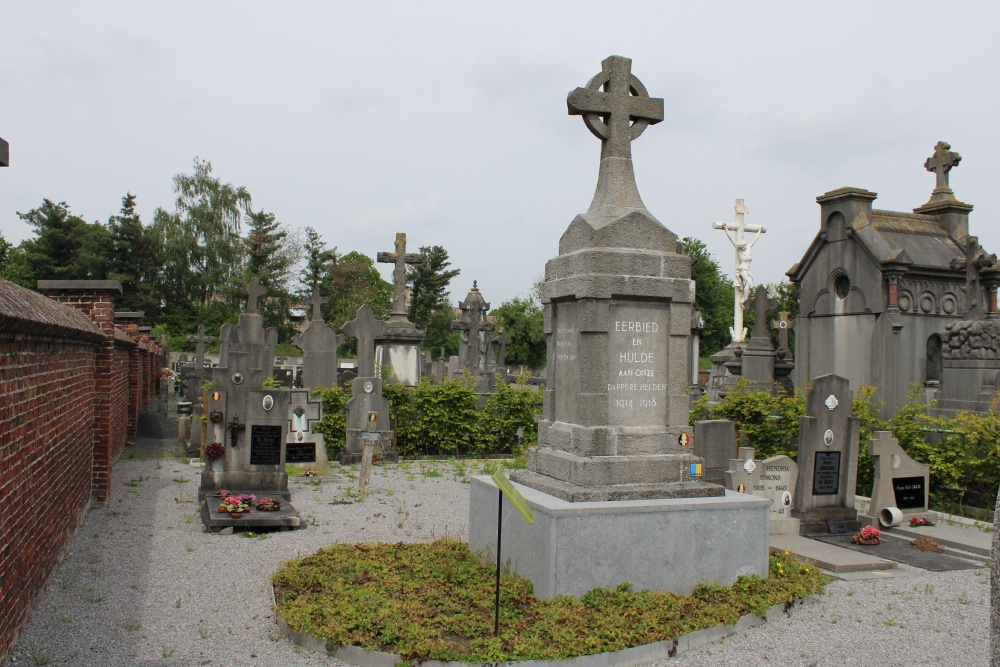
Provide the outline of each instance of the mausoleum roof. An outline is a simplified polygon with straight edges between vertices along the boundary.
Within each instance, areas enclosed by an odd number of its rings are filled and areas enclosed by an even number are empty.
[[[910,213],[879,210],[873,210],[869,234],[858,230],[858,236],[880,262],[892,261],[900,250],[904,250],[914,267],[949,268],[952,260],[965,259],[965,254],[944,228],[940,225],[935,217]]]

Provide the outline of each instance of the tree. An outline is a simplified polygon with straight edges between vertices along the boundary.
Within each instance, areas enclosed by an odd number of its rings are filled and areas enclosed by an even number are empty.
[[[240,235],[242,218],[249,213],[252,201],[250,194],[244,187],[236,187],[213,176],[211,163],[195,157],[193,174],[178,174],[173,177],[174,191],[177,195],[173,214],[158,208],[154,215],[154,223],[163,235],[165,256],[164,295],[168,307],[185,307],[192,303],[207,305],[210,301],[224,298],[233,309],[240,293],[235,283],[243,278],[245,265]]]
[[[423,256],[422,263],[407,266],[407,282],[410,287],[410,304],[408,317],[418,328],[426,331],[431,322],[434,311],[449,304],[448,297],[448,287],[452,279],[461,272],[457,269],[449,269],[448,253],[443,246],[421,246],[420,251]]]
[[[293,333],[293,329],[289,324],[288,314],[293,300],[289,283],[291,278],[289,270],[294,264],[299,251],[298,243],[284,226],[277,221],[274,214],[262,210],[247,214],[248,234],[244,241],[247,263],[246,281],[255,276],[268,291],[261,307],[265,327],[276,327],[279,332],[279,340],[287,340]]]
[[[327,250],[325,242],[314,228],[307,226],[305,230],[305,237],[304,252],[306,259],[305,265],[299,279],[302,288],[300,294],[302,298],[309,298],[314,287],[321,287],[330,265],[337,260],[337,249]]]
[[[499,318],[508,338],[506,349],[506,361],[511,364],[525,365],[537,368],[546,365],[546,344],[543,321],[543,310],[533,298],[515,297],[492,311],[493,316]]]
[[[42,205],[18,216],[34,229],[35,238],[22,242],[26,265],[31,275],[31,281],[38,279],[68,280],[75,279],[106,279],[107,267],[106,251],[107,243],[107,229],[98,223],[88,224],[80,217],[71,214],[69,206],[64,202],[56,203],[44,198]]]
[[[9,280],[29,289],[33,289],[35,285],[32,278],[33,275],[27,263],[23,245],[15,246],[7,241],[0,231],[0,279]]]
[[[700,338],[700,348],[702,356],[709,356],[717,352],[731,341],[729,330],[732,326],[734,311],[734,285],[721,270],[715,258],[708,252],[705,243],[692,237],[687,237],[682,240],[685,251],[696,260],[692,267],[692,279],[696,282],[695,309],[701,312],[705,325]]]
[[[144,227],[135,207],[136,196],[128,192],[122,199],[122,205],[119,214],[109,217],[108,228],[110,239],[108,257],[108,278],[122,282],[123,293],[115,302],[117,310],[145,312],[147,321],[155,320],[159,313],[160,305],[156,292],[163,263],[159,239],[154,230]]]
[[[442,356],[446,358],[458,354],[460,347],[461,336],[458,330],[453,329],[451,324],[455,317],[453,310],[449,305],[445,304],[433,311],[425,329],[425,337],[420,346],[429,351],[432,359],[437,359]]]

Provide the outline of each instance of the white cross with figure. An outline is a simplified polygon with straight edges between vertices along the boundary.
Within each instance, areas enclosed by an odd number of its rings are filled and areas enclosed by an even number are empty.
[[[750,272],[751,250],[761,234],[766,232],[766,228],[762,225],[749,225],[745,223],[744,216],[750,212],[742,199],[737,199],[735,205],[736,218],[735,222],[713,222],[713,229],[723,229],[735,250],[736,257],[735,261],[736,265],[734,282],[735,288],[734,315],[734,323],[730,331],[733,342],[738,343],[745,341],[747,331],[743,324],[743,306],[749,299],[753,291],[753,278]],[[755,234],[749,242],[745,239],[747,231]]]

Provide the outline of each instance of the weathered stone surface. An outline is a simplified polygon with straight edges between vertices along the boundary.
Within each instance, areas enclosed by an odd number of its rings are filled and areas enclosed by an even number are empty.
[[[336,384],[338,362],[337,349],[343,342],[343,336],[333,331],[322,318],[322,305],[327,302],[327,298],[321,296],[318,289],[314,287],[312,298],[312,317],[308,326],[302,333],[293,337],[291,342],[303,351],[303,371],[302,382],[304,387],[314,388],[321,387],[331,387]]]
[[[704,460],[704,470],[703,479],[708,482],[721,484],[725,482],[724,474],[737,449],[735,422],[728,420],[703,420],[695,423],[693,440],[691,447],[694,454]]]
[[[929,465],[917,462],[907,455],[889,431],[877,431],[869,442],[867,448],[868,454],[874,458],[874,481],[868,515],[877,522],[882,510],[891,507],[899,509],[905,518],[927,515],[929,496]]]
[[[799,535],[801,527],[800,520],[791,516],[793,497],[797,484],[799,468],[795,461],[787,456],[778,456],[755,462],[753,448],[740,447],[737,457],[729,461],[729,468],[725,473],[726,489],[767,499],[771,502],[770,515],[770,535]]]
[[[356,318],[343,326],[343,331],[348,335],[357,339],[358,361],[358,376],[352,381],[352,396],[347,402],[346,449],[340,463],[358,463],[361,459],[364,445],[369,444],[382,449],[386,460],[394,460],[399,456],[391,449],[392,433],[388,400],[382,396],[382,379],[375,374],[374,341],[386,332],[386,323],[375,319],[370,308],[364,304],[358,311]]]

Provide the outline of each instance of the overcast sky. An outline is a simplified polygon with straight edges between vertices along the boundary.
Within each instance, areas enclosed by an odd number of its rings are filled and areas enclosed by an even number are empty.
[[[474,278],[494,306],[531,288],[573,217],[588,208],[596,184],[600,146],[578,117],[567,116],[566,95],[599,71],[601,60],[612,54],[633,58],[633,71],[653,97],[664,98],[665,118],[632,144],[638,188],[649,210],[678,236],[700,237],[726,270],[732,272],[733,248],[711,222],[732,219],[734,198],[745,198],[750,222],[768,229],[754,248],[752,271],[758,283],[780,281],[819,230],[817,195],[847,185],[876,191],[876,208],[908,211],[926,202],[936,181],[922,166],[938,140],[947,140],[964,159],[950,177],[957,198],[975,206],[970,227],[988,251],[1000,251],[1000,202],[994,193],[1000,176],[996,32],[1000,11],[998,3],[884,2],[501,2],[174,2],[5,2],[0,9],[4,46],[0,69],[0,136],[11,143],[11,167],[0,171],[0,231],[15,244],[32,233],[15,215],[40,205],[43,198],[66,202],[82,218],[106,222],[131,191],[147,224],[157,206],[173,210],[172,175],[191,171],[194,156],[212,161],[216,177],[249,188],[254,203],[293,228],[313,227],[342,252],[392,250],[395,232],[406,232],[410,251],[424,245],[443,245],[461,274],[451,285],[452,299],[464,298]]]

